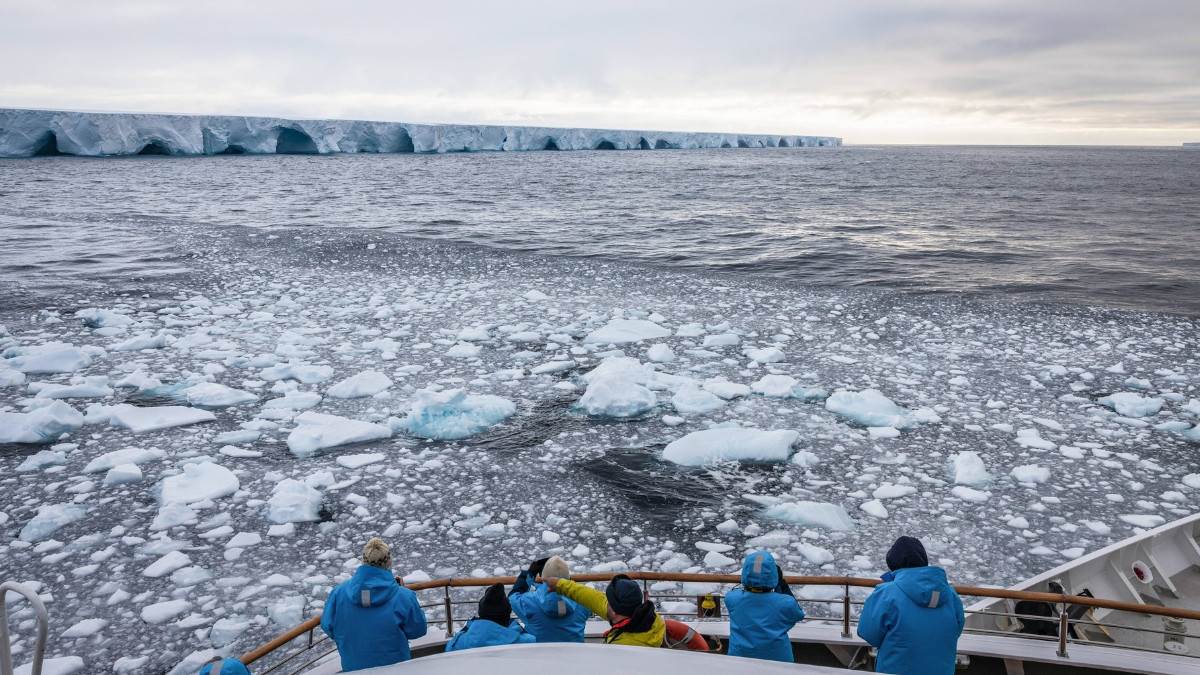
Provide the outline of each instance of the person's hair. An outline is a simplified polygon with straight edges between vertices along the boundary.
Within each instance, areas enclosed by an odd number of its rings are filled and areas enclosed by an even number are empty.
[[[390,550],[387,544],[382,540],[378,538],[373,538],[368,541],[363,550],[362,559],[365,564],[376,567],[386,569],[390,569],[392,560]]]

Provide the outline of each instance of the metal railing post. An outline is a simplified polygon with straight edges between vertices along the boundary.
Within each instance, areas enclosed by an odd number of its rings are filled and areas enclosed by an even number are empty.
[[[454,633],[453,624],[452,604],[451,600],[449,583],[444,587],[444,604],[446,616],[446,637],[448,638],[452,637]]]
[[[1062,602],[1060,608],[1058,656],[1064,658],[1068,657],[1067,650],[1069,627],[1069,618],[1067,610],[1068,606],[1066,602]]]
[[[24,596],[34,608],[37,619],[37,636],[30,675],[41,675],[48,633],[48,613],[40,597],[28,586],[12,582],[0,583],[0,675],[12,675],[14,671],[9,633],[6,597],[10,591]]]
[[[850,625],[851,619],[850,615],[851,611],[850,594],[850,585],[844,585],[843,608],[842,637],[848,638],[851,635],[850,630]]]

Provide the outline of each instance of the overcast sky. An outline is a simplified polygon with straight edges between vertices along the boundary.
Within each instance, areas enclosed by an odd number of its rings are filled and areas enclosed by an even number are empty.
[[[1012,143],[1171,144],[1200,139],[1200,0],[845,0],[822,2],[740,0],[683,2],[568,0],[267,2],[263,1],[0,0],[0,107],[246,114],[433,122],[471,122],[710,131],[830,134],[852,143]]]

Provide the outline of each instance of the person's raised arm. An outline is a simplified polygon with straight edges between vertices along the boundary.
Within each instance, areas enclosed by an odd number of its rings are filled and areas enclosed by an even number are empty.
[[[400,618],[401,629],[407,638],[412,639],[423,637],[427,632],[427,619],[424,611],[420,606],[419,600],[415,593],[403,590],[400,591],[406,596]]]
[[[551,591],[557,592],[561,595],[578,603],[586,608],[599,617],[608,619],[608,602],[605,594],[597,590],[571,580],[550,577],[543,579]]]

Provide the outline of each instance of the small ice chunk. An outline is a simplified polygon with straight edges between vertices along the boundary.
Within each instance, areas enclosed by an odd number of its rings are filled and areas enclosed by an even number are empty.
[[[764,430],[749,428],[715,428],[693,432],[668,444],[663,452],[663,459],[686,466],[701,466],[728,460],[752,462],[785,462],[791,454],[791,446],[799,439],[799,432],[791,430]]]
[[[898,429],[906,429],[916,425],[916,420],[912,411],[897,405],[879,391],[874,389],[866,389],[861,391],[837,390],[826,399],[825,406],[828,410],[867,427],[894,427]]]
[[[457,440],[481,433],[516,413],[516,406],[512,401],[498,396],[468,394],[463,390],[453,389],[440,392],[421,390],[416,393],[412,407],[403,420],[391,420],[394,429],[406,431],[417,437],[441,440]]]
[[[338,457],[336,461],[340,465],[349,469],[356,469],[365,466],[383,461],[387,458],[383,453],[363,453],[365,454],[343,455]]]
[[[62,434],[77,430],[84,425],[84,416],[71,406],[61,401],[56,401],[27,413],[0,412],[0,443],[23,443],[38,444],[55,442]]]
[[[1049,469],[1035,464],[1023,465],[1015,467],[1011,470],[1010,475],[1019,482],[1024,483],[1043,483],[1049,480],[1050,474]]]
[[[165,453],[155,448],[145,449],[134,447],[127,447],[118,450],[109,452],[92,459],[84,468],[84,473],[97,473],[110,470],[118,466],[126,464],[142,464],[148,462],[160,460],[165,457]]]
[[[646,340],[663,338],[671,335],[670,331],[658,324],[644,319],[611,319],[605,326],[593,331],[584,337],[583,342],[587,344],[622,344]]]
[[[1037,429],[1031,428],[1017,430],[1017,443],[1023,447],[1027,447],[1045,450],[1052,450],[1057,447],[1055,443],[1041,438]]]
[[[744,354],[753,361],[761,364],[774,363],[782,361],[786,358],[783,351],[775,347],[767,347],[756,349],[746,349]]]
[[[168,552],[143,570],[142,575],[151,578],[160,578],[169,574],[177,570],[191,565],[191,559],[185,554],[177,550]]]
[[[704,390],[694,384],[689,383],[679,388],[673,396],[671,402],[676,411],[682,414],[704,414],[725,407],[726,401],[710,392]]]
[[[85,665],[83,659],[77,656],[46,658],[42,664],[41,675],[70,675],[82,671]],[[25,664],[15,668],[12,675],[32,675],[32,664]]]
[[[190,504],[209,499],[215,499],[233,494],[240,488],[240,483],[236,475],[226,467],[210,462],[185,464],[183,473],[165,478],[160,483],[160,501],[164,504]]]
[[[6,366],[26,374],[41,374],[70,373],[90,366],[93,359],[91,352],[67,343],[51,342],[36,346],[17,348],[16,356],[5,361]]]
[[[1158,413],[1162,407],[1164,402],[1163,398],[1144,397],[1134,392],[1119,392],[1097,399],[1097,402],[1111,408],[1121,415],[1134,418],[1150,416]]]
[[[70,503],[61,503],[38,506],[37,514],[20,530],[19,539],[26,542],[35,542],[40,541],[48,537],[60,528],[84,518],[88,511],[86,507]]]
[[[215,415],[209,411],[183,406],[138,407],[126,404],[111,407],[109,421],[112,426],[126,428],[136,433],[144,433],[169,428],[206,422],[215,421]]]
[[[268,519],[273,523],[279,524],[301,522],[314,522],[320,520],[320,513],[322,498],[321,493],[306,483],[288,478],[276,484],[272,495],[267,503]]]
[[[874,518],[885,519],[889,518],[889,512],[879,499],[873,499],[861,504],[859,508]]]
[[[50,466],[66,464],[67,459],[65,453],[48,450],[42,450],[26,458],[16,467],[15,471],[19,473],[38,471]]]
[[[901,434],[899,430],[894,427],[887,426],[889,427],[869,427],[867,428],[869,436],[873,440],[899,437]]]
[[[703,384],[703,388],[723,399],[729,400],[750,395],[752,391],[750,387],[746,385],[738,383],[730,382],[722,378],[708,379]]]
[[[388,438],[392,435],[392,430],[386,426],[339,416],[308,411],[296,416],[295,421],[298,426],[292,430],[287,439],[288,449],[297,457],[308,457],[322,449],[344,445]]]
[[[798,384],[798,380],[787,375],[769,374],[764,376],[752,384],[751,388],[754,393],[769,397],[779,397],[777,398],[789,397],[793,395],[793,388]]]
[[[990,498],[990,493],[978,490],[962,485],[955,485],[950,492],[960,499],[965,501],[978,503],[983,502]]]
[[[871,495],[877,500],[900,498],[915,493],[917,488],[909,485],[886,484],[876,488]]]
[[[176,599],[148,605],[141,610],[141,617],[144,622],[154,625],[162,624],[183,614],[191,609],[192,603],[183,599]]]
[[[262,542],[262,537],[258,533],[246,532],[239,532],[226,542],[225,548],[245,548],[258,545]]]
[[[183,393],[189,405],[216,408],[228,407],[258,401],[258,396],[250,392],[232,388],[221,384],[205,382],[186,388]]]
[[[767,517],[809,527],[817,527],[837,531],[844,531],[853,530],[855,526],[854,522],[842,506],[830,503],[806,501],[797,502],[782,502],[768,507],[763,513]]]
[[[647,359],[652,362],[659,363],[670,363],[675,361],[677,357],[671,347],[662,343],[656,343],[647,350]]]
[[[110,469],[107,473],[103,481],[103,485],[107,487],[120,485],[137,482],[143,480],[143,474],[140,468],[135,464],[121,464]]]
[[[724,334],[710,335],[705,336],[702,345],[705,348],[735,346],[741,343],[741,337],[734,333],[722,333]]]
[[[466,342],[460,342],[449,348],[444,355],[450,358],[474,358],[479,356],[482,351],[482,347],[477,345]]]
[[[1167,521],[1161,516],[1150,514],[1122,514],[1118,516],[1122,521],[1134,526],[1147,529],[1151,529],[1160,526]]]
[[[594,378],[590,381],[584,394],[579,400],[577,405],[590,415],[623,418],[637,416],[650,410],[658,404],[655,393],[633,379],[615,374],[610,376]]]
[[[971,451],[963,451],[951,457],[952,471],[954,482],[961,485],[976,486],[987,484],[992,477],[978,453]]]
[[[63,638],[74,638],[89,637],[101,631],[108,625],[108,621],[100,618],[92,618],[82,620],[74,624],[61,634]]]

